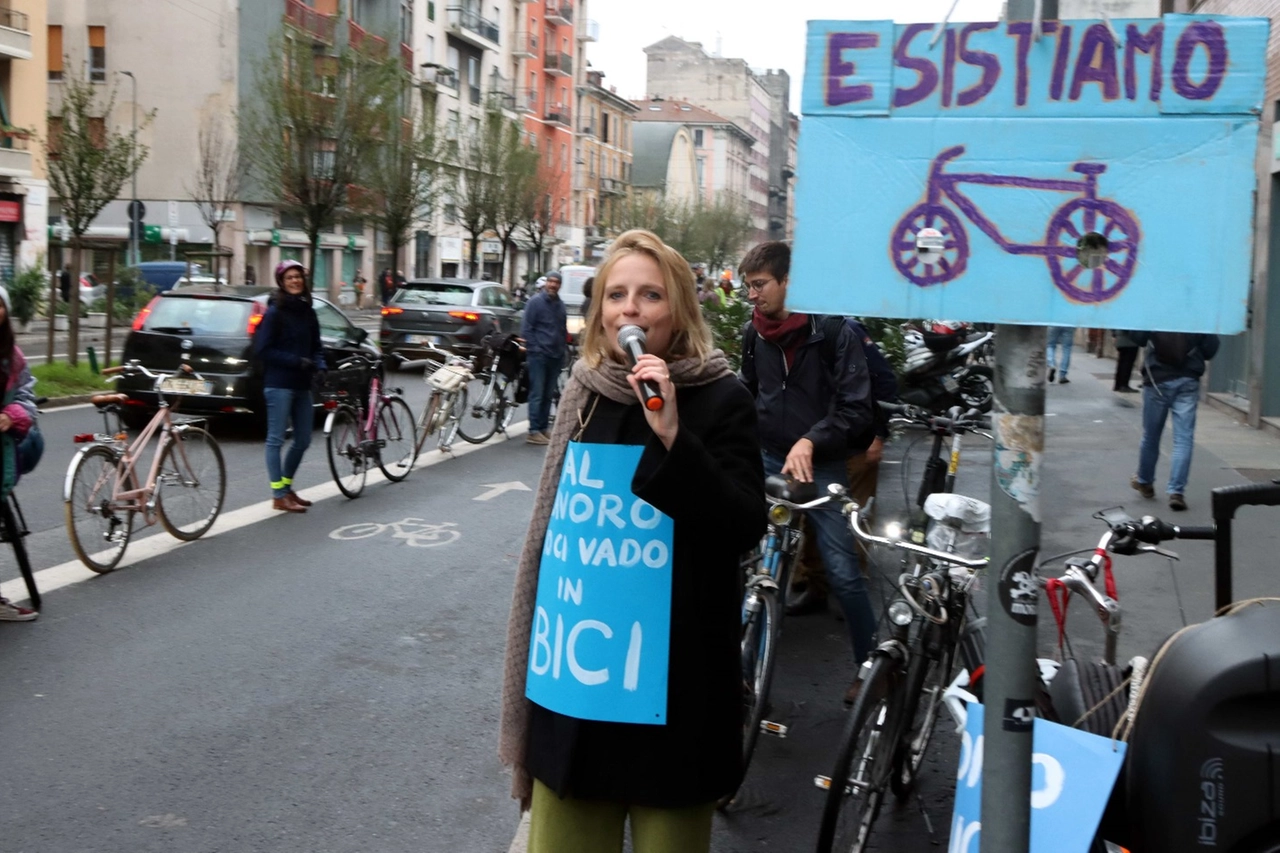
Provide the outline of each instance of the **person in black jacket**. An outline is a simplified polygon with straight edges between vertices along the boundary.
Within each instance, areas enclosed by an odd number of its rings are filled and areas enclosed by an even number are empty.
[[[628,819],[635,853],[708,851],[714,803],[736,790],[741,778],[743,691],[739,652],[742,581],[738,556],[756,544],[765,529],[765,501],[753,402],[718,349],[701,315],[691,271],[682,257],[650,232],[636,230],[617,237],[596,277],[581,350],[562,398],[515,584],[508,635],[499,754],[513,769],[513,796],[532,809],[528,853],[603,853],[620,850]],[[636,324],[647,334],[647,350],[632,367],[617,342],[620,328]],[[556,693],[560,684],[603,702],[603,708],[583,708]],[[656,412],[641,404],[640,381],[652,382],[665,402]],[[595,531],[565,540],[559,531],[575,514]],[[586,454],[630,454],[610,475]],[[670,622],[665,631],[640,617],[649,607]],[[635,700],[649,710],[636,718],[622,711]],[[602,616],[605,599],[619,604],[615,617]],[[602,557],[599,536],[620,542]],[[584,510],[586,502],[599,502],[599,512]],[[646,544],[627,547],[628,536]],[[646,651],[666,647],[661,657]]]
[[[829,324],[824,318],[789,311],[786,306],[791,248],[778,240],[755,246],[743,259],[740,269],[754,311],[751,322],[756,338],[749,355],[745,345],[740,377],[755,397],[760,426],[765,475],[784,474],[803,482],[815,482],[822,494],[830,484],[847,484],[846,462],[851,455],[864,451],[874,439],[875,422],[869,372],[860,342],[846,323]],[[855,662],[859,666],[874,648],[875,616],[861,570],[852,532],[838,506],[829,504],[805,515],[815,532],[831,589],[839,602],[852,640]],[[831,333],[838,334],[833,346],[823,338]]]
[[[264,365],[264,396],[267,408],[266,465],[272,490],[274,510],[303,513],[311,503],[297,495],[293,488],[293,478],[310,443],[313,425],[312,386],[318,379],[322,381],[326,367],[318,320],[314,311],[306,279],[306,269],[297,261],[285,260],[276,267],[275,274],[278,289],[270,298],[266,312],[254,336],[254,352]],[[293,428],[292,444],[282,463],[281,455],[285,434],[291,421]]]

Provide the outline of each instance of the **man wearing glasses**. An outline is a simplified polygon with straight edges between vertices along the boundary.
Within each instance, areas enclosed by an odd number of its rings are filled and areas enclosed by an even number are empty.
[[[868,366],[860,342],[842,318],[789,312],[786,306],[791,250],[784,242],[761,243],[747,254],[740,268],[748,299],[754,307],[752,319],[744,329],[741,378],[756,398],[765,475],[783,474],[803,482],[815,482],[822,494],[830,483],[847,484],[846,462],[851,455],[863,452],[876,436]],[[808,513],[831,586],[845,616],[857,664],[866,659],[874,647],[875,616],[861,572],[852,532],[837,506],[829,504]],[[856,683],[845,698],[856,695]]]

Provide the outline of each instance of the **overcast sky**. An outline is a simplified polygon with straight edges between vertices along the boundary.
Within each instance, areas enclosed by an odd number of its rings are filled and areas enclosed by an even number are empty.
[[[803,68],[806,20],[814,19],[854,20],[939,21],[947,12],[953,0],[704,0],[587,0],[587,17],[599,21],[600,35],[598,42],[587,45],[590,66],[605,73],[605,86],[613,85],[623,97],[640,98],[646,94],[645,79],[646,59],[643,48],[670,35],[701,43],[706,51],[745,60],[753,68],[783,68],[792,76],[792,112],[800,112],[798,99]],[[951,21],[990,21],[999,18],[1002,0],[959,0]]]

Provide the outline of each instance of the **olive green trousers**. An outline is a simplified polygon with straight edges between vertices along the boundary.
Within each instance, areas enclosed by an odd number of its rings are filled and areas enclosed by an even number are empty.
[[[579,800],[571,797],[561,799],[549,788],[535,779],[532,797],[528,853],[622,853],[625,827],[630,818],[633,853],[705,853],[709,852],[714,803],[684,808],[652,808],[612,802]]]

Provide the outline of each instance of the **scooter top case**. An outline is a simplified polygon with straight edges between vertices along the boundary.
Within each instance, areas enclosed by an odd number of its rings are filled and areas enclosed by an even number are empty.
[[[1134,725],[1127,757],[1126,799],[1134,853],[1180,853],[1184,851],[1231,853],[1280,853],[1280,602],[1262,602],[1195,626],[1175,638],[1151,672]]]

